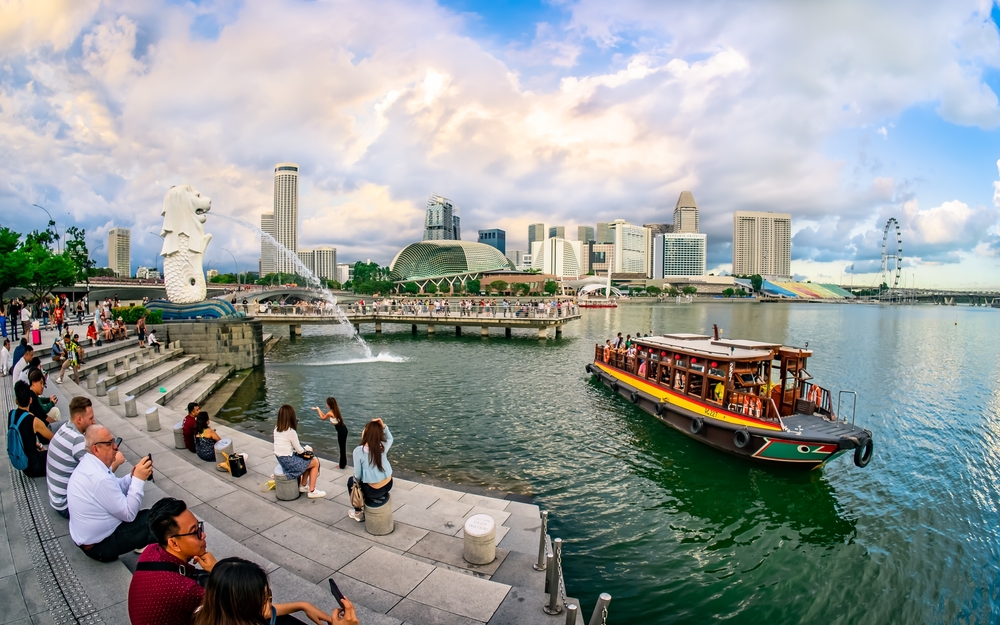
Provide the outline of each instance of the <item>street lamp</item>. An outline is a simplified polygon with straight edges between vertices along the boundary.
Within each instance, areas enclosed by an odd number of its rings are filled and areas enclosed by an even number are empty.
[[[234,261],[237,270],[238,290],[241,285],[240,280],[240,274],[241,272],[238,263],[235,256],[232,252],[225,248],[220,248],[230,254]]]
[[[59,244],[59,240],[60,238],[57,225],[51,214],[46,208],[40,205],[36,204],[31,204],[34,206],[41,209],[46,213],[53,225],[56,231],[57,253],[61,252]]]

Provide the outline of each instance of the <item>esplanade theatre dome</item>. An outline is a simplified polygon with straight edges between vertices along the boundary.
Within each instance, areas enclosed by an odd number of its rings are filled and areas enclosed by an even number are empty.
[[[512,269],[510,262],[499,250],[486,244],[456,240],[430,240],[411,244],[403,248],[392,261],[390,268],[392,279],[399,281],[418,280],[508,269]]]

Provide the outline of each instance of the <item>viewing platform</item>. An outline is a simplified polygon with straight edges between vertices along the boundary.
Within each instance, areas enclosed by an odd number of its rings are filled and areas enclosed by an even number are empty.
[[[363,324],[374,324],[374,333],[382,333],[383,324],[410,325],[412,334],[417,334],[419,326],[426,326],[427,334],[435,334],[437,326],[454,327],[456,336],[461,336],[463,327],[479,327],[481,337],[488,337],[490,328],[503,328],[506,337],[511,338],[513,329],[536,330],[539,339],[548,338],[550,329],[554,328],[556,337],[561,336],[565,325],[581,317],[579,306],[568,303],[559,308],[551,307],[540,309],[535,302],[524,306],[511,306],[504,314],[504,309],[493,309],[489,312],[476,305],[468,312],[455,309],[445,312],[435,312],[432,307],[422,305],[382,307],[350,305],[342,317],[331,310],[300,306],[272,306],[268,312],[254,311],[252,305],[247,307],[246,314],[267,324],[277,324],[288,325],[292,336],[301,335],[302,325],[315,324],[333,324],[350,322],[360,334]],[[238,311],[244,306],[237,305]]]

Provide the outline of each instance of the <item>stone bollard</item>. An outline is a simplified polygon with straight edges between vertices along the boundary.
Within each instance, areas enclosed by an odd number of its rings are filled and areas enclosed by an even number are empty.
[[[154,432],[161,430],[157,406],[153,406],[146,410],[146,416],[147,432]]]
[[[220,463],[224,466],[227,460],[223,453],[230,455],[234,453],[234,448],[232,440],[229,438],[223,438],[215,444],[215,454],[217,470],[221,472],[226,472],[227,468],[219,468]]]
[[[288,479],[285,475],[279,463],[275,468],[274,473],[276,499],[283,501],[289,501],[296,500],[301,494],[299,490],[299,481],[295,479]]]
[[[87,377],[87,387],[89,390],[93,390],[96,388],[97,378],[97,370],[92,370]]]
[[[378,536],[386,535],[392,533],[394,529],[394,524],[392,516],[392,503],[390,494],[384,505],[373,508],[366,505],[364,509],[365,523],[365,528],[367,533]]]
[[[107,389],[107,394],[110,407],[120,405],[120,400],[119,391],[117,386],[113,386]]]
[[[176,449],[185,449],[186,447],[183,434],[183,420],[176,424],[173,428],[174,441],[174,445]]]
[[[136,363],[137,367],[142,364],[144,363],[144,351],[146,350],[140,349],[136,352]]]
[[[102,378],[96,382],[96,395],[99,397],[103,397],[107,395],[107,383],[105,378]]]
[[[483,565],[493,562],[496,556],[496,524],[494,518],[487,514],[477,514],[468,518],[465,523],[463,532],[464,536],[463,557],[468,563]]]
[[[130,367],[131,359],[127,356],[122,358],[122,369],[123,373],[129,373]]]
[[[137,415],[136,401],[134,396],[128,395],[125,398],[124,406],[125,404],[125,417],[136,417]]]

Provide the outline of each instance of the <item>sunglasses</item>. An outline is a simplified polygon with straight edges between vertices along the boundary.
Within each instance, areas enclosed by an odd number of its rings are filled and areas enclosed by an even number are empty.
[[[196,530],[188,533],[178,534],[171,536],[172,538],[177,537],[192,536],[196,536],[200,538],[204,537],[205,533],[203,521],[199,521]]]

